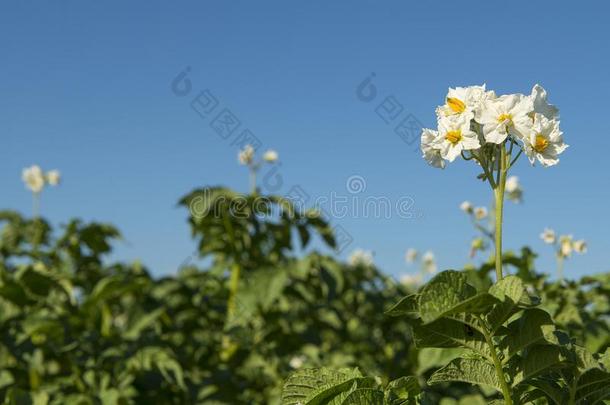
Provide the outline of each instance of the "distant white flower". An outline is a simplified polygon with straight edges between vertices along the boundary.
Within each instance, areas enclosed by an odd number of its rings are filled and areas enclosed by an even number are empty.
[[[266,162],[273,163],[277,161],[279,157],[278,153],[274,150],[269,150],[264,153],[263,158]]]
[[[518,94],[512,94],[510,95],[504,95],[494,99],[490,99],[485,101],[476,118],[477,122],[483,125],[483,134],[486,142],[501,144],[510,133],[518,139],[522,139],[528,135],[532,126],[532,120],[529,115],[533,109],[533,101],[528,97]]]
[[[305,357],[303,356],[295,356],[291,358],[289,362],[290,367],[294,369],[298,369],[302,367],[305,361]]]
[[[444,168],[446,164],[445,160],[441,157],[440,149],[434,145],[435,142],[438,136],[438,132],[431,129],[424,128],[422,132],[421,139],[421,149],[423,154],[422,156],[426,161],[430,165],[437,168]]]
[[[422,257],[422,263],[424,271],[425,271],[432,274],[432,273],[436,273],[437,269],[436,261],[433,252],[429,251],[426,251]]]
[[[471,248],[470,257],[474,257],[477,251],[481,250],[481,251],[485,249],[486,247],[484,239],[480,237],[476,237],[478,238],[474,238],[471,242]]]
[[[406,251],[405,255],[405,259],[406,263],[412,263],[416,260],[418,255],[418,251],[416,249],[410,248]]]
[[[556,240],[556,236],[555,231],[549,228],[545,228],[543,232],[540,234],[540,238],[547,244],[554,244]]]
[[[588,248],[587,245],[586,241],[581,239],[582,240],[577,240],[573,242],[573,248],[576,253],[582,254],[586,253]]]
[[[348,263],[353,266],[363,265],[364,266],[372,266],[374,262],[373,261],[373,256],[372,252],[361,249],[355,249],[351,254],[348,259]]]
[[[550,120],[559,118],[559,112],[558,108],[553,105],[548,103],[547,98],[547,92],[543,87],[538,84],[533,86],[530,97],[532,100],[535,113],[541,114]],[[531,118],[534,118],[533,113]]]
[[[468,201],[465,201],[460,204],[460,209],[466,213],[470,214],[473,213],[474,208],[472,204]]]
[[[474,215],[477,220],[481,220],[487,217],[488,213],[487,209],[488,208],[480,206],[482,207],[478,207],[474,208]]]
[[[563,235],[559,237],[560,254],[561,256],[566,257],[570,257],[571,254],[573,249],[573,245],[572,244],[573,240],[571,235]]]
[[[422,275],[420,274],[405,274],[400,277],[400,281],[403,285],[411,287],[416,286],[422,283],[423,279]]]
[[[505,189],[507,198],[510,200],[518,203],[522,201],[523,189],[522,189],[517,176],[511,176],[506,180]]]
[[[250,165],[253,161],[255,151],[253,147],[250,145],[246,145],[238,154],[238,159],[240,164],[243,165]]]
[[[536,159],[544,166],[551,166],[557,164],[559,161],[558,155],[567,149],[568,145],[563,142],[562,133],[559,128],[559,121],[555,120],[550,120],[541,114],[536,113],[533,125],[527,137],[523,138],[524,144],[524,150],[530,161],[533,165]]]
[[[31,190],[34,193],[40,193],[45,185],[45,180],[44,175],[40,167],[36,165],[24,169],[22,173],[22,178],[27,188]]]
[[[49,185],[54,186],[58,185],[59,184],[61,180],[61,176],[59,171],[57,170],[51,170],[46,173],[46,178]]]
[[[458,116],[450,116],[439,119],[439,133],[433,145],[440,150],[440,154],[442,158],[452,162],[460,155],[462,151],[478,149],[480,146],[478,135],[471,130],[471,125],[472,113],[465,113]]]

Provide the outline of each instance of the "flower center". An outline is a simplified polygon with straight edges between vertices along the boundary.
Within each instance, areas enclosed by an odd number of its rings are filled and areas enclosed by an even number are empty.
[[[541,134],[537,134],[535,139],[535,143],[533,147],[536,152],[541,153],[549,146],[549,142],[548,139]]]
[[[506,125],[512,125],[512,114],[504,113],[505,114],[501,114],[497,119],[499,123],[505,123],[506,121]]]
[[[459,114],[464,112],[466,108],[466,105],[460,100],[456,98],[447,97],[447,104],[450,109],[454,112]]]
[[[462,137],[461,130],[455,130],[451,131],[448,131],[445,136],[445,139],[451,143],[453,145],[455,145],[462,140]]]

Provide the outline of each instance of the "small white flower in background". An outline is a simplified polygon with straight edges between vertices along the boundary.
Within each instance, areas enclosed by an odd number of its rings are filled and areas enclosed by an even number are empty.
[[[586,241],[581,239],[582,240],[577,240],[573,242],[573,249],[576,253],[583,254],[587,252],[587,246]]]
[[[561,256],[566,257],[570,257],[571,254],[573,249],[573,244],[572,246],[573,239],[571,235],[562,235],[559,239],[560,252],[559,252]]]
[[[372,252],[361,249],[355,249],[351,254],[348,259],[348,263],[353,266],[363,265],[366,266],[373,266],[373,256]]]
[[[426,251],[422,257],[422,263],[424,271],[431,274],[436,273],[437,269],[436,261],[433,252],[429,251]]]
[[[460,209],[466,213],[471,214],[473,213],[474,208],[472,204],[468,201],[465,201],[460,204]]]
[[[474,215],[477,220],[481,220],[487,217],[488,213],[487,208],[482,206],[480,207],[478,207],[474,208]]]
[[[422,156],[430,166],[443,169],[446,165],[446,161],[442,158],[441,153],[439,148],[435,146],[435,142],[438,136],[438,132],[430,129],[423,129],[421,137],[421,149],[423,154]]]
[[[46,179],[49,185],[54,186],[58,185],[59,184],[61,180],[61,176],[59,171],[57,170],[51,170],[46,173]]]
[[[506,180],[505,189],[507,194],[507,198],[512,201],[518,203],[522,201],[523,189],[522,189],[517,176],[511,176]]]
[[[544,166],[551,166],[557,164],[559,161],[558,155],[567,149],[568,145],[563,142],[562,133],[559,128],[559,121],[547,119],[544,115],[535,113],[533,127],[524,141],[525,152],[532,164],[537,160]]]
[[[545,228],[543,232],[540,234],[540,238],[547,244],[554,244],[556,240],[556,236],[555,231],[549,228]]]
[[[559,118],[559,112],[558,108],[551,104],[547,103],[547,92],[543,87],[536,83],[532,89],[530,97],[533,102],[534,111],[543,115],[550,120]],[[533,113],[531,118],[534,118]]]
[[[279,158],[279,157],[278,153],[274,150],[269,150],[265,152],[263,156],[263,160],[269,163],[275,163]]]
[[[400,281],[403,285],[408,286],[416,286],[422,283],[423,279],[422,275],[420,274],[405,274],[400,277]]]
[[[412,263],[416,260],[418,255],[418,251],[416,249],[410,248],[406,251],[405,255],[405,259],[406,263]]]
[[[241,165],[250,165],[253,161],[255,149],[250,145],[246,145],[238,154],[238,160]]]
[[[44,187],[45,183],[45,178],[43,173],[40,167],[36,165],[24,169],[22,173],[22,178],[27,188],[31,190],[34,193],[40,193]]]
[[[471,130],[471,125],[472,113],[466,113],[456,116],[450,116],[439,119],[438,128],[438,135],[433,145],[440,150],[440,154],[442,158],[452,162],[461,155],[462,151],[478,149],[480,146],[478,135]]]
[[[305,361],[305,357],[303,356],[295,356],[291,358],[289,362],[290,367],[294,369],[298,369],[302,367]]]

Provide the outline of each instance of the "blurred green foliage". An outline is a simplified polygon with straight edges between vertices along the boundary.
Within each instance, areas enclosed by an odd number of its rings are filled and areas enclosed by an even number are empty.
[[[28,219],[15,212],[0,211],[0,396],[4,404],[281,404],[283,382],[295,371],[307,376],[307,370],[320,367],[346,371],[337,378],[358,382],[368,395],[410,403],[420,389],[437,403],[484,403],[493,393],[459,381],[428,386],[424,382],[445,363],[461,354],[460,349],[417,349],[413,344],[412,323],[408,318],[387,316],[385,310],[412,292],[370,264],[349,265],[313,249],[312,245],[334,247],[335,241],[328,223],[315,211],[299,212],[288,200],[275,196],[241,195],[223,187],[194,190],[179,201],[189,212],[189,222],[204,268],[188,264],[174,274],[155,278],[139,263],[114,263],[108,257],[120,237],[119,231],[110,225],[72,220],[56,231],[42,218]],[[542,308],[550,313],[556,325],[592,353],[602,353],[609,348],[610,278],[607,274],[562,283],[552,282],[534,272],[534,253],[526,248],[518,254],[506,253],[509,268],[540,294]],[[470,283],[480,289],[491,287],[490,265],[463,270]]]

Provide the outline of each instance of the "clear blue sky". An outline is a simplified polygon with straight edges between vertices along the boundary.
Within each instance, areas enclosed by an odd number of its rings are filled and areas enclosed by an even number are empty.
[[[459,162],[442,171],[431,168],[376,113],[374,108],[390,94],[404,106],[403,116],[413,114],[424,126],[434,126],[434,109],[450,86],[485,83],[499,93],[528,92],[536,81],[548,89],[551,101],[560,107],[565,140],[571,145],[556,168],[531,167],[523,159],[515,170],[526,190],[525,205],[509,205],[506,215],[506,246],[513,249],[528,243],[541,253],[539,270],[551,270],[554,264],[550,250],[537,237],[546,225],[588,240],[591,252],[567,263],[567,276],[608,270],[610,254],[607,159],[610,148],[608,109],[610,58],[608,3],[531,2],[409,2],[401,1],[285,2],[219,1],[180,3],[158,2],[64,2],[56,3],[4,2],[0,7],[0,207],[30,213],[31,197],[21,184],[21,169],[34,163],[63,171],[64,184],[43,194],[43,214],[58,224],[74,216],[118,224],[126,238],[117,251],[116,259],[140,259],[157,274],[173,272],[194,249],[186,222],[187,212],[175,206],[177,199],[196,186],[223,184],[246,191],[248,177],[236,163],[237,147],[219,137],[209,125],[220,108],[229,108],[241,122],[239,130],[250,129],[266,147],[280,151],[284,194],[297,183],[313,197],[344,194],[346,180],[353,175],[363,176],[368,186],[361,196],[412,197],[417,219],[344,218],[336,221],[353,236],[352,248],[372,249],[380,266],[395,275],[406,269],[403,260],[405,248],[433,249],[442,268],[461,267],[467,260],[469,237],[476,235],[457,207],[465,199],[484,205],[492,198],[487,186],[475,180],[474,165]],[[220,102],[213,116],[202,118],[190,108],[190,100],[207,88]],[[180,98],[170,91],[173,78],[189,65],[192,88],[190,95]],[[373,71],[377,97],[368,103],[356,98],[356,87]]]

